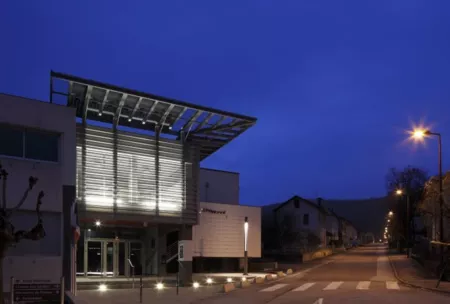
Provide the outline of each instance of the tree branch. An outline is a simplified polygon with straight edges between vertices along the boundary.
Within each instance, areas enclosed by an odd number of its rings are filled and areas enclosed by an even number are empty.
[[[18,210],[23,204],[27,198],[29,193],[33,188],[36,184],[38,180],[36,177],[30,176],[29,179],[29,183],[28,187],[25,191],[19,203],[14,207],[7,211],[7,217],[10,217],[14,211]]]

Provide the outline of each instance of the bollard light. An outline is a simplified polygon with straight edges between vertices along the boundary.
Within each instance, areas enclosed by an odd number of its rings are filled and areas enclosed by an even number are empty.
[[[162,290],[164,287],[163,283],[159,282],[161,283],[157,283],[156,285],[156,289],[158,290]]]
[[[206,283],[208,284],[212,284],[213,282],[212,278],[207,278]]]
[[[107,291],[107,288],[106,284],[100,284],[98,288],[98,289],[100,292],[104,292]]]
[[[196,289],[200,287],[200,284],[198,282],[194,282],[193,284],[193,288]]]

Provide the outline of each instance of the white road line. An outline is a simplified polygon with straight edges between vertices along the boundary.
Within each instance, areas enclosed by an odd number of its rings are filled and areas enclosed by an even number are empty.
[[[316,284],[314,283],[306,283],[297,288],[291,291],[304,291],[313,286],[314,285]]]
[[[400,289],[397,281],[387,281],[386,284],[386,288],[389,289],[399,290]]]
[[[261,292],[271,292],[282,288],[288,285],[289,284],[276,284],[272,286],[264,289],[262,290],[259,291]]]
[[[323,304],[323,298],[319,298],[318,300],[313,303],[314,304]]]
[[[358,283],[356,289],[361,290],[368,290],[371,282],[369,281],[362,281]]]
[[[333,282],[329,284],[322,290],[335,290],[339,288],[341,284],[342,286],[343,282]]]

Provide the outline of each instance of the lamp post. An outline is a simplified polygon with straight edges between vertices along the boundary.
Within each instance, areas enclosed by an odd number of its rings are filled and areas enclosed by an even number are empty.
[[[242,274],[247,275],[248,275],[248,217],[245,217],[244,226],[244,273]]]
[[[407,206],[406,215],[407,220],[406,221],[407,225],[406,229],[406,233],[407,247],[406,246],[407,256],[409,259],[410,255],[410,212],[410,199],[408,193],[404,193],[403,190],[399,189],[397,190],[396,191],[396,195],[401,196],[404,194],[406,195],[406,202]]]
[[[444,240],[443,207],[443,186],[442,163],[442,149],[441,134],[439,133],[429,131],[431,130],[421,129],[417,129],[412,132],[412,137],[417,140],[422,140],[428,136],[436,136],[438,139],[438,155],[439,177],[439,195],[440,217],[440,234],[439,239],[442,243]]]

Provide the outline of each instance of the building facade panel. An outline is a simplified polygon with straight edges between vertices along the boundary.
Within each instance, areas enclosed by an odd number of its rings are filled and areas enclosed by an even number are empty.
[[[239,205],[239,194],[240,190],[239,187],[240,177],[239,173],[204,168],[200,168],[200,178],[199,182],[200,194],[200,201],[205,202],[232,204]]]
[[[199,224],[193,227],[193,243],[194,257],[209,257],[236,258],[244,256],[244,225],[245,217],[248,217],[249,228],[248,237],[248,257],[261,257],[261,207],[241,206],[225,204],[200,202],[201,212],[199,218]]]

